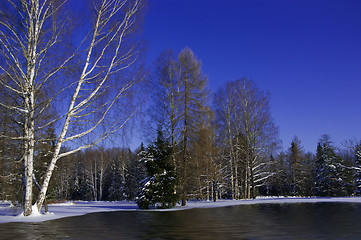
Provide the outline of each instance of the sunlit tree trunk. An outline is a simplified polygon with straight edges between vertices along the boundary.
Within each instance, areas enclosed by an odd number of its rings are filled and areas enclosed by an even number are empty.
[[[141,7],[142,0],[128,1],[124,0],[122,1],[102,0],[96,9],[96,19],[92,31],[92,37],[86,55],[83,68],[71,99],[61,131],[57,140],[55,150],[44,179],[41,191],[36,202],[39,211],[46,195],[51,177],[58,159],[74,153],[81,150],[94,146],[101,141],[124,126],[132,116],[136,110],[123,120],[119,119],[114,121],[108,125],[105,132],[101,134],[94,140],[91,143],[83,145],[73,150],[64,153],[60,153],[61,148],[65,142],[72,141],[83,137],[93,132],[99,126],[104,123],[109,112],[114,105],[138,80],[136,75],[128,81],[118,87],[115,93],[105,104],[100,106],[94,110],[88,108],[96,99],[104,93],[104,89],[107,88],[107,82],[111,79],[111,75],[127,68],[136,61],[136,53],[134,53],[134,47],[129,49],[122,53],[121,48],[123,45],[124,39],[131,31],[136,20],[136,15]],[[100,117],[94,121],[93,125],[87,129],[71,136],[67,136],[69,127],[74,119],[86,118],[95,111],[101,111]],[[81,91],[87,91],[89,81],[93,81],[93,79],[97,79],[95,86],[90,90],[86,96],[80,94]],[[123,14],[121,20],[116,22],[115,26],[109,26],[108,23],[119,14]],[[108,63],[100,73],[97,70],[105,59],[109,59]],[[101,50],[97,49],[101,53],[94,54],[98,45],[103,42],[104,45]]]
[[[26,70],[26,77],[24,80],[24,87],[23,85],[25,104],[25,122],[24,126],[25,136],[25,149],[26,149],[24,158],[25,166],[25,184],[26,182],[25,190],[24,213],[25,216],[29,216],[32,212],[32,201],[33,195],[32,191],[33,185],[34,158],[35,138],[35,121],[34,117],[35,103],[35,76],[37,56],[37,49],[40,27],[41,23],[38,18],[39,12],[39,1],[31,1],[27,9],[29,13],[27,21],[27,31],[28,36],[27,41],[27,50],[26,59],[27,63]]]
[[[26,135],[25,146],[24,166],[25,172],[25,182],[24,211],[24,215],[27,216],[31,215],[32,211],[32,204],[33,194],[32,190],[33,186],[33,182],[34,162],[34,140],[33,125],[30,120],[25,122],[26,123],[25,128]]]

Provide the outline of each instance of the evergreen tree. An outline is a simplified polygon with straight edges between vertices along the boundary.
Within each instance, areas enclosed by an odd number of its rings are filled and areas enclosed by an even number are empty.
[[[328,135],[322,135],[317,147],[317,154],[315,188],[315,194],[321,196],[345,196],[350,194],[350,188],[351,186],[349,176],[349,169],[344,163],[343,159],[335,153],[336,148],[333,145]]]
[[[354,166],[353,168],[354,172],[353,177],[354,175],[354,187],[355,189],[354,194],[358,196],[360,196],[361,194],[361,143],[360,143],[356,145],[354,149]]]
[[[291,143],[291,147],[289,149],[289,157],[291,169],[292,177],[292,193],[293,195],[297,195],[299,191],[299,185],[300,167],[300,163],[302,156],[302,149],[300,144],[300,140],[296,137],[295,136]]]
[[[287,160],[286,162],[287,157],[286,153],[282,152],[278,154],[276,159],[274,158],[272,154],[271,154],[269,162],[270,162],[270,170],[268,170],[272,173],[271,177],[267,179],[266,184],[263,188],[260,188],[264,191],[260,191],[261,194],[271,196],[287,196],[291,194],[292,189],[289,171],[288,172]]]
[[[130,151],[130,149],[129,148],[129,153],[131,156],[131,160],[129,164],[127,175],[126,187],[127,197],[128,200],[135,200],[139,191],[140,187],[140,182],[145,178],[146,174],[146,172],[144,166],[139,159],[139,155]],[[144,151],[144,147],[143,149],[142,151]]]
[[[309,179],[311,175],[312,168],[310,168],[311,162],[307,162],[306,155],[302,147],[300,139],[296,135],[292,141],[290,147],[288,151],[288,158],[290,170],[291,190],[292,195],[299,195],[304,196],[310,193],[309,189]]]
[[[304,195],[302,196],[314,196],[313,188],[314,184],[315,175],[316,163],[316,158],[314,154],[310,152],[307,152],[305,155],[305,161],[303,167],[304,172],[302,184],[303,188],[302,194]]]
[[[140,153],[147,172],[147,176],[143,182],[143,187],[138,196],[137,203],[140,208],[145,209],[150,207],[165,208],[169,208],[174,207],[178,200],[178,196],[175,192],[175,189],[177,181],[177,177],[171,157],[172,149],[168,141],[164,139],[161,129],[158,129],[157,136],[157,140],[153,144],[149,146],[147,150]]]

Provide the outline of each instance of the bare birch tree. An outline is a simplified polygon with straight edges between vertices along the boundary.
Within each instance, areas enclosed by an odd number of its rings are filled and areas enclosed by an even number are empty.
[[[269,157],[271,153],[275,150],[278,144],[278,129],[274,123],[270,113],[269,100],[269,96],[257,88],[254,82],[246,79],[243,79],[237,82],[238,87],[239,109],[239,113],[240,125],[238,129],[239,133],[242,138],[242,143],[238,147],[240,151],[245,158],[246,168],[246,176],[247,178],[245,190],[245,198],[256,198],[256,188],[262,185],[265,179],[271,176],[267,169]]]
[[[221,144],[223,142],[226,147],[225,152],[227,153],[225,157],[227,162],[228,173],[231,190],[231,198],[234,199],[236,198],[237,187],[235,187],[237,180],[235,176],[235,172],[238,169],[234,167],[235,163],[234,144],[234,139],[237,132],[235,129],[235,118],[237,103],[237,98],[235,89],[233,87],[231,82],[227,82],[225,88],[221,88],[216,94],[214,100],[214,104],[216,116],[216,124],[218,131],[218,140]]]
[[[11,80],[12,84],[2,81],[0,83],[18,95],[21,100],[19,105],[8,105],[1,103],[3,107],[10,109],[23,116],[24,135],[17,137],[24,141],[24,161],[26,189],[24,209],[24,216],[31,214],[34,163],[35,131],[56,123],[61,126],[55,144],[55,149],[47,169],[36,204],[39,212],[45,199],[51,177],[58,159],[95,145],[124,126],[133,114],[109,120],[112,108],[125,96],[139,79],[139,75],[122,74],[137,60],[136,46],[131,44],[130,37],[138,21],[138,13],[142,5],[142,0],[101,0],[93,2],[93,20],[91,28],[77,49],[56,60],[54,54],[59,54],[58,48],[66,36],[62,35],[65,30],[66,18],[60,18],[62,7],[66,5],[66,0],[26,0],[12,1],[8,0],[7,6],[9,10],[1,13],[0,26],[0,33],[1,53],[5,59],[5,64],[0,65],[0,70]],[[37,118],[60,97],[66,110],[42,126],[36,126]],[[76,61],[82,65],[80,70],[74,74],[64,86],[64,69],[74,62],[76,56]],[[52,93],[47,104],[38,105],[37,96],[39,92]],[[64,144],[75,141],[78,143],[77,147],[69,151],[61,151]],[[99,105],[99,100],[103,95],[108,99]],[[90,141],[78,141],[91,134]],[[99,129],[106,124],[106,130],[100,133]],[[54,86],[58,87],[55,92],[50,88]]]
[[[219,134],[223,134],[224,142],[228,155],[231,180],[232,197],[239,198],[241,186],[237,185],[243,182],[243,197],[250,198],[256,196],[256,188],[262,185],[271,174],[267,169],[269,156],[276,149],[278,142],[278,129],[274,123],[270,113],[269,100],[269,96],[256,87],[255,83],[246,79],[236,81],[227,83],[224,90],[220,90],[219,96],[216,101],[216,107],[219,129],[224,129]]]

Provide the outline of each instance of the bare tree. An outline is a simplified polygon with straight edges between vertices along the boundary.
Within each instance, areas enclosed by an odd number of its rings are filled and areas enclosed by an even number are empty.
[[[234,144],[233,138],[234,139],[237,132],[236,128],[235,117],[237,109],[237,103],[238,101],[236,93],[233,82],[227,82],[225,87],[220,89],[215,95],[214,102],[216,118],[216,124],[218,131],[218,141],[226,146],[225,152],[227,153],[225,157],[227,162],[228,174],[231,187],[231,198],[234,199],[236,198],[238,190],[237,184],[238,180],[235,176],[238,168],[234,166],[236,164]]]
[[[197,126],[195,134],[195,138],[192,142],[191,149],[193,160],[189,164],[190,168],[196,170],[189,173],[194,175],[192,183],[194,190],[197,194],[199,198],[209,200],[212,198],[215,202],[217,194],[216,194],[219,183],[221,172],[219,165],[217,163],[217,148],[215,142],[215,136],[213,127],[211,123],[212,119],[210,115],[206,122],[201,121]]]
[[[189,182],[188,175],[188,163],[192,158],[190,150],[191,146],[191,142],[195,137],[195,133],[197,129],[197,123],[201,122],[209,109],[207,104],[208,92],[206,88],[207,86],[207,77],[202,72],[201,67],[201,63],[194,54],[191,49],[185,47],[178,56],[178,62],[177,66],[180,78],[180,107],[182,125],[181,138],[181,147],[180,145],[181,153],[180,160],[181,172],[181,188],[182,206],[186,206],[187,195]]]
[[[172,161],[177,169],[176,157],[175,156],[177,152],[177,146],[179,142],[180,134],[180,122],[181,118],[180,105],[180,86],[181,86],[179,69],[177,67],[177,60],[174,56],[172,50],[165,50],[158,58],[155,64],[155,71],[153,75],[153,79],[151,83],[151,87],[154,94],[153,102],[156,105],[151,107],[150,113],[153,123],[160,124],[167,134],[166,137],[170,137],[170,142],[172,146]]]
[[[278,144],[278,129],[274,124],[273,120],[270,113],[269,100],[269,96],[256,87],[255,83],[246,79],[240,80],[228,83],[220,96],[222,101],[217,101],[216,107],[217,111],[217,116],[220,129],[226,129],[224,136],[226,140],[224,142],[229,155],[232,189],[232,197],[239,195],[239,188],[238,183],[243,181],[243,196],[247,198],[256,197],[256,188],[262,185],[271,174],[267,169],[270,154],[275,150]],[[243,169],[242,176],[238,171],[238,169]],[[233,178],[235,181],[233,186]]]
[[[151,117],[156,123],[161,125],[166,131],[172,147],[172,160],[181,179],[180,190],[182,197],[182,205],[186,205],[186,201],[189,183],[188,164],[191,158],[191,142],[196,138],[195,134],[198,128],[197,124],[204,118],[209,110],[207,106],[207,96],[208,92],[206,88],[207,83],[207,79],[201,70],[201,63],[189,48],[185,48],[179,54],[177,58],[173,56],[173,53],[169,50],[162,53],[156,63],[156,70],[153,79],[152,87],[154,94],[154,102],[156,107],[151,107],[152,111]]]
[[[270,154],[275,150],[278,144],[278,129],[275,125],[271,116],[269,104],[269,95],[258,89],[254,83],[246,79],[241,79],[243,80],[237,81],[239,98],[240,99],[239,110],[240,125],[238,130],[243,139],[243,144],[239,145],[239,149],[245,158],[246,168],[246,175],[247,179],[246,184],[246,198],[256,197],[256,187],[263,185],[264,180],[271,176],[267,169],[267,167]]]
[[[2,106],[17,112],[23,116],[24,134],[18,137],[24,141],[24,158],[26,189],[24,211],[25,217],[31,214],[33,176],[34,166],[35,131],[56,123],[61,125],[51,160],[48,166],[36,204],[39,212],[43,204],[52,174],[58,159],[95,145],[124,126],[133,114],[109,120],[112,110],[123,96],[128,95],[130,90],[141,77],[136,74],[131,75],[122,73],[131,66],[137,59],[136,45],[132,45],[129,41],[138,20],[138,13],[142,5],[142,0],[101,0],[93,2],[93,20],[89,33],[85,36],[77,49],[56,61],[53,54],[57,52],[57,47],[61,46],[61,41],[67,18],[60,18],[62,7],[66,5],[66,0],[50,0],[12,1],[8,0],[7,6],[10,10],[6,13],[1,12],[0,27],[0,41],[2,45],[1,52],[5,59],[6,65],[0,65],[0,70],[13,81],[13,85],[1,80],[1,84],[18,95],[21,101],[19,105],[7,105],[2,102]],[[62,96],[62,103],[67,109],[42,126],[36,126],[37,117]],[[81,70],[72,76],[65,87],[62,75],[65,70],[75,58],[82,65]],[[52,93],[47,104],[38,105],[37,96],[39,92]],[[79,146],[69,151],[61,151],[64,144],[75,141]],[[104,96],[108,99],[99,104],[99,99]],[[90,134],[89,141],[79,141]],[[102,132],[98,129],[106,124],[106,130]],[[54,86],[58,86],[57,91],[53,91]]]

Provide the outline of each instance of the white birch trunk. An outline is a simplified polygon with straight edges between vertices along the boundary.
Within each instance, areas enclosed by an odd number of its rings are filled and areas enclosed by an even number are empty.
[[[26,141],[25,157],[24,161],[25,165],[25,189],[24,210],[24,216],[27,216],[31,215],[32,211],[32,203],[33,195],[32,191],[33,185],[34,158],[33,160],[34,152],[34,130],[33,125],[29,120],[29,125],[28,123],[25,127],[26,134],[29,140]]]
[[[98,186],[97,182],[98,184],[97,177],[97,162],[95,158],[94,164],[94,168],[92,168],[93,170],[92,174],[93,184],[93,195],[94,201],[97,201],[98,199],[98,187],[96,186]]]
[[[94,100],[100,93],[101,89],[112,74],[126,68],[136,60],[134,60],[125,66],[119,67],[121,63],[132,56],[132,48],[125,55],[120,56],[120,48],[123,42],[123,39],[134,23],[133,17],[140,8],[141,0],[137,0],[131,3],[130,7],[124,15],[123,20],[118,25],[107,32],[103,32],[108,22],[115,16],[117,12],[121,12],[127,1],[117,1],[103,0],[97,11],[97,18],[94,27],[91,41],[87,50],[87,54],[83,69],[72,97],[61,132],[58,138],[53,156],[46,173],[40,194],[37,200],[37,207],[40,209],[44,201],[51,177],[56,164],[59,158],[93,146],[120,128],[131,118],[134,113],[129,116],[121,125],[114,129],[110,126],[108,130],[92,143],[80,147],[69,152],[60,154],[61,148],[66,141],[78,139],[90,133],[99,125],[103,122],[108,112],[115,102],[119,99],[121,95],[134,85],[134,82],[131,80],[121,88],[114,98],[109,101],[109,106],[106,106],[106,110],[92,128],[80,133],[66,138],[71,121],[74,117],[81,116],[82,112],[87,108],[88,104]],[[99,76],[99,74],[93,72],[99,67],[98,63],[105,58],[104,54],[112,42],[116,44],[112,53],[111,61],[104,71],[104,76],[100,78],[93,90],[79,102],[79,94],[84,84],[91,79]],[[100,41],[104,40],[103,34],[109,34],[109,39],[97,57],[92,56],[94,49]]]
[[[105,149],[101,149],[99,150],[100,152],[100,165],[99,182],[99,200],[102,201],[103,195],[103,182],[105,167],[104,150]]]
[[[33,185],[34,163],[35,134],[35,121],[34,117],[35,99],[35,77],[36,59],[38,39],[39,29],[39,22],[35,15],[39,13],[39,2],[35,1],[30,6],[30,11],[33,13],[29,16],[28,23],[28,40],[27,45],[28,49],[27,64],[27,77],[24,82],[25,86],[25,107],[27,111],[25,115],[25,124],[26,146],[27,144],[25,155],[25,180],[26,184],[25,188],[24,215],[27,216],[31,215],[32,211],[32,203],[33,195],[32,191]]]
[[[206,188],[206,201],[209,201],[210,200],[209,191],[209,185],[210,183],[209,178],[210,180],[209,174],[208,163],[207,166],[207,170],[206,168],[207,173]]]
[[[229,162],[230,172],[231,190],[231,195],[232,199],[235,199],[234,184],[234,179],[233,160],[234,156],[233,151],[232,137],[231,133],[230,116],[230,110],[228,106],[227,107],[227,115],[228,113],[227,120],[228,135],[229,149]]]

